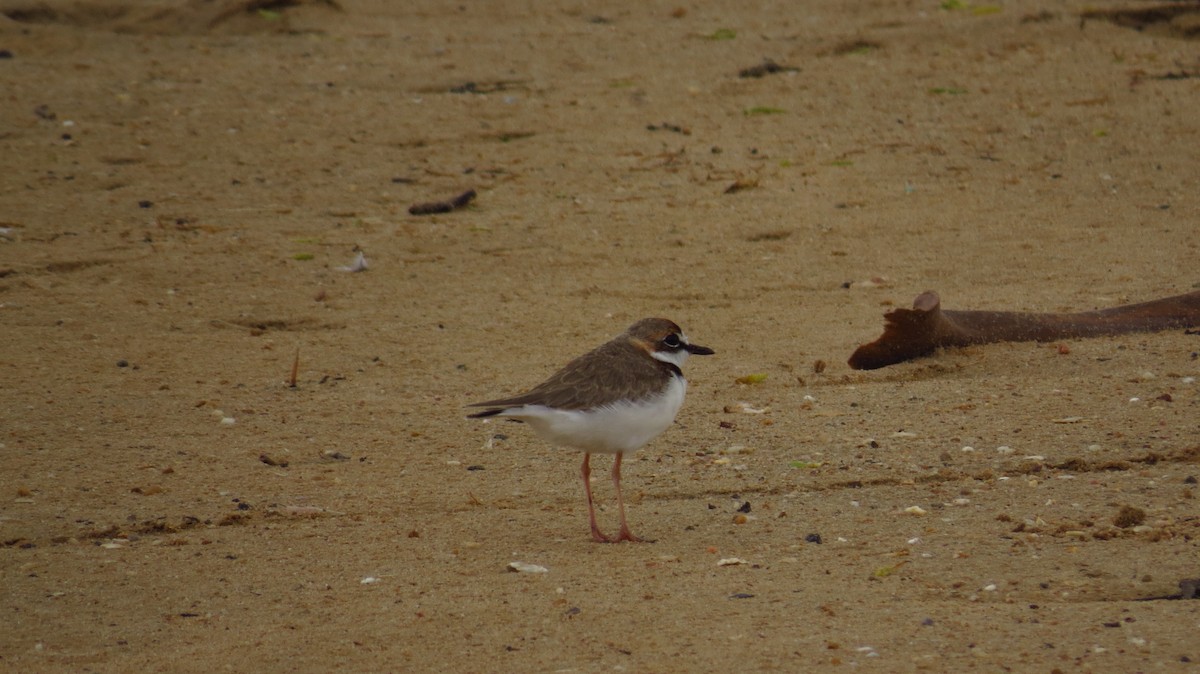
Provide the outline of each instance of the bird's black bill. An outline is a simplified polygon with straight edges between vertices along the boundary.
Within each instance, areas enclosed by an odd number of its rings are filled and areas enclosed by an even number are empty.
[[[686,351],[693,355],[711,355],[715,353],[713,349],[699,345],[687,344],[685,347]]]

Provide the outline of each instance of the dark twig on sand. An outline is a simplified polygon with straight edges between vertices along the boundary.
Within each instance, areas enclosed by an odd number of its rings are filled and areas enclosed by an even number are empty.
[[[916,297],[912,309],[896,309],[886,314],[884,333],[876,341],[860,346],[848,360],[853,369],[875,369],[931,354],[939,348],[999,342],[1048,341],[1155,331],[1200,326],[1200,291],[1141,303],[1079,313],[1037,313],[963,310],[942,310],[937,292],[928,291]]]
[[[448,200],[415,204],[409,208],[409,213],[413,215],[422,215],[446,213],[463,208],[469,204],[476,196],[476,190],[470,189]]]

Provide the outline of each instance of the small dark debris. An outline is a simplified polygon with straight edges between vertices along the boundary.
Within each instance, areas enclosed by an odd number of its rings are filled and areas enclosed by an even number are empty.
[[[414,204],[409,209],[409,213],[413,215],[422,215],[446,213],[466,207],[476,196],[476,191],[473,189],[469,189],[450,200]]]
[[[252,509],[252,507],[250,504],[243,502],[239,502],[235,508],[240,511],[244,511]]]
[[[806,535],[804,540],[808,543],[821,544],[823,539],[819,533],[811,533]]]
[[[129,366],[129,365],[128,361],[124,359],[121,359],[116,362],[117,367],[121,368],[125,368]]]
[[[691,131],[689,128],[666,122],[664,122],[660,125],[649,124],[646,128],[650,131],[656,131],[660,130],[673,132],[683,135],[691,135]]]
[[[719,427],[723,429],[736,429],[737,427],[736,422],[726,421],[719,421]]]
[[[416,179],[400,176],[390,178],[393,184],[414,184],[417,182]]]
[[[1041,11],[1041,12],[1026,14],[1021,17],[1020,22],[1022,24],[1039,23],[1047,22],[1057,18],[1057,14],[1046,10]]]
[[[201,615],[197,613],[185,612],[181,612],[183,613],[179,613],[179,617],[186,618],[191,618],[198,617]]]
[[[781,65],[770,59],[765,59],[761,64],[743,69],[739,71],[739,77],[744,78],[760,78],[770,74],[774,74],[782,72],[798,72],[798,68]]]
[[[34,110],[34,114],[39,118],[48,121],[52,121],[58,118],[57,116],[47,105],[43,104],[35,107]]]
[[[1148,597],[1138,599],[1138,601],[1173,600],[1190,600],[1200,598],[1200,578],[1194,578],[1180,580],[1178,584],[1180,589],[1179,593],[1168,595]]]
[[[934,625],[934,621],[932,618],[926,617],[921,621],[921,625],[924,626],[930,626]]]
[[[753,598],[755,595],[748,593],[736,593],[732,595],[731,594],[730,598],[735,599],[746,599]]]
[[[457,86],[451,87],[448,92],[458,94],[487,94],[509,90],[514,86],[522,84],[521,80],[495,80],[497,81],[482,82],[469,81]]]
[[[723,192],[725,194],[732,194],[753,189],[757,187],[759,183],[758,179],[738,179],[727,187]]]
[[[582,610],[578,607],[572,607],[565,611],[565,615],[571,616],[578,615]]]
[[[1196,73],[1184,71],[1178,72],[1169,72],[1154,78],[1160,80],[1182,80],[1200,77],[1200,73]]]
[[[1140,525],[1146,520],[1146,514],[1144,510],[1128,505],[1124,505],[1113,519],[1113,524],[1120,528],[1128,528]]]
[[[757,233],[746,236],[745,240],[749,242],[777,241],[781,241],[790,237],[793,232],[788,229],[776,229]]]
[[[737,510],[737,512],[742,513],[750,513],[752,509],[751,503],[749,501],[745,501]]]
[[[875,41],[863,39],[856,39],[842,42],[832,49],[831,53],[838,56],[863,54],[883,48],[883,44]]]
[[[1119,628],[1122,624],[1118,621],[1111,622],[1105,622],[1101,624],[1107,628]]]
[[[153,207],[154,203],[149,200],[138,200],[138,207],[144,209],[148,209]]]
[[[288,461],[275,459],[264,453],[265,454],[260,454],[259,461],[269,466],[280,467],[288,467]]]
[[[1184,479],[1184,483],[1193,485],[1198,483],[1198,479],[1194,476],[1189,476]]]
[[[13,51],[6,49],[0,49],[0,59],[10,59],[14,57]]]
[[[468,472],[469,471],[481,471],[486,469],[483,465],[472,465],[467,467]]]
[[[508,435],[501,433],[497,433],[492,436],[494,440],[496,440],[503,441],[508,439]]]

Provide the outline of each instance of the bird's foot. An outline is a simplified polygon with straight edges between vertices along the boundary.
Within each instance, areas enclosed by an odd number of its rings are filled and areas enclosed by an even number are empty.
[[[632,534],[628,528],[622,528],[618,535],[612,542],[622,542],[622,541],[651,543],[656,542],[653,540],[640,538]]]

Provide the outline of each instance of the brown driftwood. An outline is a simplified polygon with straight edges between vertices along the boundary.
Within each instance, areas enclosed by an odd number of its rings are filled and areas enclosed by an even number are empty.
[[[876,341],[860,346],[847,361],[853,369],[876,369],[930,354],[939,348],[1009,341],[1047,341],[1153,331],[1200,326],[1200,291],[1141,303],[1079,313],[1039,313],[965,310],[942,310],[937,292],[927,291],[915,297],[912,309],[897,309],[886,313],[884,333]]]

